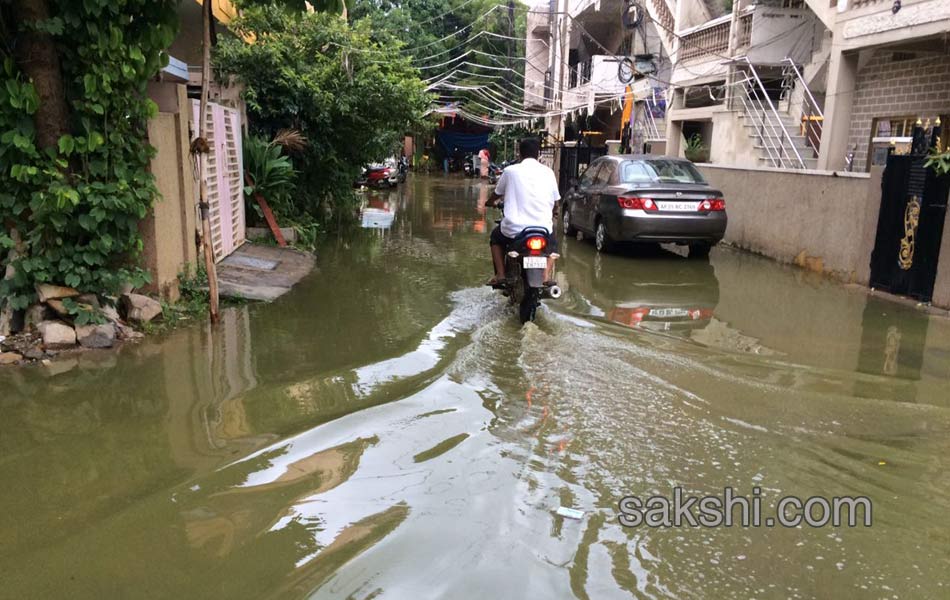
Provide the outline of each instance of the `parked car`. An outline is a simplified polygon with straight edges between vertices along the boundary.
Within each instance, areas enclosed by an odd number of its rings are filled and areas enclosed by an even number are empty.
[[[399,182],[399,175],[398,170],[395,166],[391,166],[383,163],[384,164],[372,164],[367,167],[366,180],[366,186],[382,187],[386,186],[393,188],[397,186]]]
[[[724,237],[728,219],[721,191],[711,188],[693,164],[685,159],[648,155],[613,155],[597,158],[566,193],[562,211],[562,224],[565,234],[573,236],[579,232],[592,236],[598,251],[609,251],[619,242],[650,243],[673,243],[690,246],[690,256],[707,256],[711,248]]]

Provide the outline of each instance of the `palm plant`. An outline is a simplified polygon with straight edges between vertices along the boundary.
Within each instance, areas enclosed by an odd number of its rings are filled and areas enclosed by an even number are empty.
[[[259,194],[265,198],[274,210],[280,213],[290,208],[291,196],[295,188],[296,172],[289,156],[283,154],[285,148],[302,148],[307,142],[298,132],[279,132],[276,138],[270,141],[256,135],[247,136],[244,140],[243,149],[245,171],[249,179],[244,189],[246,204],[262,221],[263,216],[255,200],[255,195]]]
[[[693,162],[707,162],[709,158],[709,149],[704,145],[703,140],[700,134],[695,133],[687,139],[684,150],[684,154],[687,159]]]

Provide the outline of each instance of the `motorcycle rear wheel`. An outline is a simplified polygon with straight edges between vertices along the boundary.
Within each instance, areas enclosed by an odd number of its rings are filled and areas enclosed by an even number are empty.
[[[537,288],[526,288],[524,295],[519,308],[519,315],[521,324],[525,324],[529,321],[535,321],[537,308],[540,303],[540,290]]]

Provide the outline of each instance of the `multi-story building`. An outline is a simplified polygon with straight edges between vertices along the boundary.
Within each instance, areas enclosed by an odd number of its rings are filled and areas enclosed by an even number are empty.
[[[629,80],[635,104],[631,124],[631,145],[638,147],[645,143],[664,145],[666,136],[664,127],[666,84],[670,71],[669,55],[662,47],[659,34],[652,22],[645,18],[637,25],[635,14],[623,19],[627,4],[622,0],[551,0],[534,8],[528,16],[525,81],[525,106],[555,114],[546,119],[547,130],[557,139],[570,142],[582,139],[591,144],[602,145],[608,141],[621,139],[623,105]],[[650,72],[650,77],[631,68],[632,62],[624,63],[625,57],[635,61],[641,70]]]
[[[665,138],[665,144],[653,144],[653,149],[723,164],[801,169],[864,170],[883,160],[889,150],[900,152],[909,146],[910,130],[918,120],[925,126],[948,122],[950,111],[950,0],[552,0],[545,14],[543,5],[529,16],[525,104],[554,113],[569,112],[562,121],[558,115],[548,118],[548,130],[568,141],[586,131],[593,142],[619,138],[624,85],[617,77],[617,59],[650,53],[654,72],[634,78],[635,113],[634,128],[642,140]],[[624,14],[644,12],[639,27],[625,27]]]

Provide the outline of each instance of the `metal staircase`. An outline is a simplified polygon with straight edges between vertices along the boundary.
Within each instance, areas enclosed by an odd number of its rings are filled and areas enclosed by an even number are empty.
[[[823,116],[821,110],[804,81],[798,68],[790,59],[786,59],[781,93],[779,99],[773,99],[754,66],[746,57],[741,62],[744,75],[733,84],[733,104],[748,135],[752,138],[758,154],[758,162],[763,166],[792,169],[813,169],[817,167],[818,147]]]

